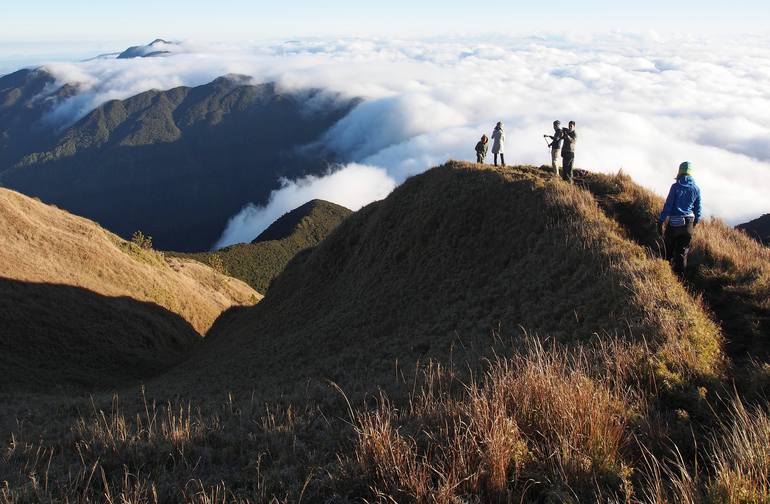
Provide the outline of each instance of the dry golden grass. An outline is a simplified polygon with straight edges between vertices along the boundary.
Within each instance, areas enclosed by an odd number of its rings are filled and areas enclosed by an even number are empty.
[[[554,348],[544,349],[538,340],[528,340],[522,353],[506,359],[497,359],[478,382],[474,381],[458,386],[452,373],[437,364],[426,369],[422,389],[412,395],[407,406],[400,410],[382,397],[377,409],[356,414],[355,463],[377,499],[389,502],[448,503],[464,501],[472,496],[486,502],[518,502],[547,497],[563,502],[574,498],[594,496],[596,491],[618,496],[631,491],[629,446],[633,440],[631,420],[642,401],[617,378],[627,373],[617,367],[598,369],[597,355]],[[605,364],[617,354],[617,347],[605,355]]]
[[[118,396],[76,404],[73,418],[62,411],[51,417],[43,438],[26,426],[13,430],[0,451],[0,502],[7,504],[42,502],[203,503],[358,502],[421,502],[426,503],[491,502],[758,503],[767,502],[770,423],[764,410],[737,405],[715,432],[700,439],[695,451],[685,459],[667,435],[670,427],[655,420],[657,401],[635,375],[633,363],[645,348],[615,339],[574,347],[528,337],[514,352],[487,362],[482,374],[465,381],[454,368],[433,361],[423,366],[406,400],[379,395],[377,399],[345,404],[337,388],[329,387],[304,406],[266,407],[250,398],[158,403],[147,399],[119,401]]]
[[[767,501],[770,429],[765,406],[719,408],[710,387],[726,377],[720,329],[709,317],[713,292],[682,284],[656,255],[653,214],[657,199],[620,176],[587,181],[589,191],[567,185],[535,167],[495,169],[454,162],[409,181],[390,197],[355,214],[311,252],[297,256],[260,306],[234,311],[218,321],[212,338],[192,361],[147,386],[159,401],[98,396],[91,402],[62,402],[43,415],[30,406],[0,447],[0,502],[254,503],[261,502],[489,502],[758,503]],[[730,230],[708,222],[703,233],[721,233],[708,246],[696,245],[696,257],[712,257],[724,286],[745,286],[745,299],[759,301],[765,267],[751,276],[752,253],[731,259],[733,246],[743,247]],[[722,295],[747,305],[729,288]],[[142,264],[155,264],[159,256],[147,255]],[[516,323],[541,336],[530,338]]]
[[[168,260],[160,253],[123,240],[89,221],[9,190],[0,189],[0,345],[1,392],[33,391],[52,393],[110,388],[134,383],[165,371],[185,358],[222,312],[234,306],[256,304],[261,296],[243,282],[220,274],[201,263],[174,258]]]
[[[71,408],[75,413],[50,418],[40,439],[20,425],[0,446],[0,504],[13,504],[45,502],[119,503],[128,504],[171,502],[182,502],[191,504],[265,502],[280,503],[289,501],[287,494],[302,495],[307,477],[304,472],[308,463],[298,444],[297,417],[312,431],[317,410],[297,412],[291,408],[270,409],[250,400],[238,402],[230,395],[221,403],[209,399],[203,407],[184,402],[158,404],[147,399],[143,390],[140,396],[123,402],[117,397],[72,402]],[[274,460],[282,462],[275,468],[271,467]],[[332,432],[323,432],[330,439]]]
[[[738,297],[749,297],[756,300],[756,307],[770,314],[770,248],[762,246],[742,232],[728,226],[718,219],[712,219],[705,224],[696,235],[693,243],[694,253],[702,256],[702,267],[706,270],[702,274],[706,276],[725,276],[733,280],[729,293]]]
[[[197,262],[178,259],[166,260],[159,253],[145,250],[110,233],[91,221],[73,215],[10,190],[0,189],[0,277],[26,282],[60,284],[81,287],[105,296],[127,296],[140,301],[152,302],[182,316],[201,334],[205,334],[222,311],[234,305],[253,304],[262,297],[241,281],[221,275]]]
[[[764,504],[770,501],[770,419],[766,407],[748,407],[736,397],[721,422],[719,427],[705,439],[691,462],[687,462],[676,447],[672,447],[668,457],[658,458],[647,452],[641,469],[640,492],[638,502],[654,504]]]
[[[650,357],[652,366],[663,385],[677,386],[694,377],[714,379],[722,376],[725,364],[722,353],[722,338],[719,329],[709,317],[703,305],[686,290],[663,261],[647,254],[643,248],[625,238],[625,230],[614,221],[608,218],[591,195],[572,186],[556,182],[549,196],[556,206],[570,210],[558,224],[566,236],[583,236],[587,255],[599,256],[608,269],[618,271],[617,281],[628,291],[629,302],[639,310],[636,322],[642,329],[634,336],[648,339],[654,352]]]
[[[770,503],[770,417],[765,409],[758,407],[747,408],[739,399],[733,403],[733,412],[731,420],[723,424],[722,428],[714,438],[708,458],[712,465],[713,475],[707,486],[712,501],[729,504],[748,503]]]

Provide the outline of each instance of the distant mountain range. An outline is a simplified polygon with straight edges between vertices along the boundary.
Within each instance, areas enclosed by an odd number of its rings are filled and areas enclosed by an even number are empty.
[[[113,100],[100,106],[73,125],[60,132],[46,119],[55,106],[80,92],[76,85],[59,85],[45,69],[23,70],[0,78],[0,184],[37,197],[98,222],[127,239],[136,229],[153,236],[159,248],[183,251],[208,250],[218,238],[229,218],[248,203],[264,204],[271,191],[280,187],[280,178],[294,178],[325,172],[334,158],[318,149],[308,148],[355,105],[355,100],[315,100],[311,108],[306,102],[320,97],[318,89],[286,94],[270,83],[253,85],[248,77],[230,75],[201,86],[148,91],[125,100]],[[161,47],[166,41],[155,41],[154,47]]]
[[[46,121],[46,117],[55,107],[78,93],[78,87],[70,84],[57,85],[54,76],[42,69],[25,69],[0,77],[0,173],[20,160],[24,155],[49,148],[55,139],[56,133],[54,125]]]

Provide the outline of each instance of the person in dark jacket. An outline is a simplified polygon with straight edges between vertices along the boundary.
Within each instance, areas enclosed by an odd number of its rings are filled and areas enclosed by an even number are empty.
[[[671,187],[658,222],[658,233],[664,236],[666,259],[672,262],[673,270],[680,276],[684,274],[687,267],[688,253],[694,230],[701,219],[702,207],[700,190],[692,176],[694,166],[689,162],[683,162],[679,167],[676,181]]]
[[[573,168],[575,153],[575,146],[577,138],[576,125],[575,121],[570,121],[567,128],[563,128],[562,131],[563,145],[561,154],[562,158],[562,178],[569,183],[573,183]]]
[[[481,164],[484,163],[487,154],[488,148],[488,138],[486,135],[482,135],[481,139],[476,145],[475,149],[477,158],[477,163]]]

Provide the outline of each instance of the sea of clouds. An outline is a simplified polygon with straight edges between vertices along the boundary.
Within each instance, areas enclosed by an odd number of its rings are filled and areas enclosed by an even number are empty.
[[[63,125],[72,122],[108,99],[127,97],[152,88],[165,89],[180,85],[201,85],[227,73],[248,74],[257,82],[273,81],[287,91],[318,88],[330,91],[328,96],[358,97],[364,100],[320,140],[347,161],[324,176],[284,182],[264,206],[249,205],[231,219],[216,247],[251,240],[280,215],[316,197],[355,209],[383,197],[406,178],[450,159],[475,159],[473,147],[483,132],[489,135],[496,121],[504,122],[506,133],[506,161],[510,164],[546,164],[550,162],[543,134],[550,133],[552,120],[577,121],[579,136],[575,166],[610,173],[621,169],[642,184],[665,196],[680,161],[693,161],[707,213],[736,224],[770,211],[770,37],[750,37],[709,39],[690,36],[663,37],[658,35],[615,33],[589,37],[541,36],[492,39],[373,40],[359,39],[289,41],[246,47],[181,43],[171,57],[122,60],[105,58],[71,64],[53,63],[46,66],[61,82],[80,82],[83,92],[57,109],[51,119]]]

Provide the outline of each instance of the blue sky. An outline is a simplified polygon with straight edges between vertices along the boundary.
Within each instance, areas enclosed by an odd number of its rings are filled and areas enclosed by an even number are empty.
[[[141,42],[157,36],[206,40],[254,40],[278,37],[365,35],[388,35],[409,36],[547,31],[620,30],[642,31],[646,30],[699,32],[704,31],[758,31],[767,29],[770,7],[765,0],[682,0],[630,2],[602,0],[500,1],[495,2],[392,0],[375,2],[364,0],[294,0],[290,1],[238,0],[205,1],[201,0],[136,0],[129,2],[81,0],[42,0],[22,1],[0,0],[0,42]]]
[[[121,50],[130,45],[145,44],[156,38],[205,42],[247,42],[306,37],[345,37],[349,36],[418,38],[434,36],[520,35],[543,34],[585,34],[615,30],[636,32],[685,33],[696,35],[715,33],[767,33],[770,19],[770,3],[765,0],[648,0],[633,3],[616,0],[543,0],[480,2],[449,0],[391,0],[375,2],[367,0],[217,0],[134,0],[130,2],[107,0],[0,0],[0,75],[22,67],[33,66],[46,62],[84,59],[102,53]]]

